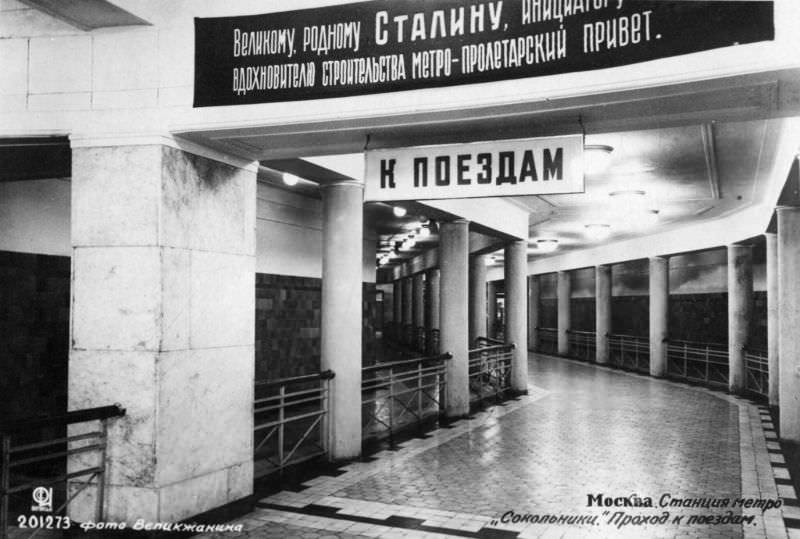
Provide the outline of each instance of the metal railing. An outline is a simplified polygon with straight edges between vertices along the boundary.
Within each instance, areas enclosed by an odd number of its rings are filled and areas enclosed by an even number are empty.
[[[362,439],[381,438],[388,436],[391,440],[395,432],[414,423],[420,424],[426,418],[439,415],[444,406],[445,374],[445,362],[453,357],[450,353],[373,365],[362,368]]]
[[[64,415],[47,418],[30,418],[0,425],[0,539],[9,539],[10,512],[20,514],[29,513],[33,503],[56,523],[65,516],[71,502],[90,489],[94,490],[95,522],[103,521],[105,514],[105,487],[108,420],[125,415],[125,409],[117,404],[70,412]],[[24,530],[20,528],[14,538],[35,537],[44,527],[31,525]],[[79,433],[70,434],[70,425],[82,425]]]
[[[479,337],[476,341],[477,348],[469,350],[469,375],[470,397],[471,402],[483,402],[486,398],[493,397],[499,402],[510,387],[511,364],[515,345],[511,344],[506,345],[500,341],[483,337]]]
[[[256,397],[254,401],[254,431],[255,435],[254,458],[256,466],[255,476],[260,477],[281,470],[288,466],[325,454],[325,446],[323,437],[323,422],[328,410],[329,381],[336,375],[329,370],[309,375],[286,378],[270,381],[257,381],[255,385]]]
[[[609,358],[609,363],[613,366],[638,372],[649,373],[650,353],[649,338],[644,337],[620,334],[608,334]]]
[[[538,337],[538,347],[537,349],[539,353],[553,355],[557,354],[558,349],[557,328],[549,328],[537,327],[536,329]]]
[[[768,355],[766,350],[753,348],[745,348],[744,352],[745,370],[745,387],[746,391],[757,396],[764,397],[768,397],[769,387],[768,388],[769,372]]]
[[[573,330],[568,330],[567,335],[570,346],[570,351],[569,356],[582,361],[593,362],[596,356],[596,332]]]
[[[667,375],[671,377],[692,382],[696,382],[712,386],[720,386],[727,387],[729,379],[728,360],[729,355],[726,345],[715,343],[706,343],[668,339],[667,344]]]

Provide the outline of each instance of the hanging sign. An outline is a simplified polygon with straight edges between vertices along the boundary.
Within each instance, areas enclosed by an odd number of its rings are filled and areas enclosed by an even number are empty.
[[[580,134],[559,137],[486,142],[458,145],[449,145],[370,151],[366,152],[365,189],[365,201],[384,201],[450,199],[481,197],[556,194],[584,192],[583,157],[583,138]]]
[[[774,39],[773,2],[758,0],[425,0],[373,1],[251,16],[195,19],[195,72],[194,103],[196,107],[261,103],[360,95],[549,75],[613,67],[714,49]]]

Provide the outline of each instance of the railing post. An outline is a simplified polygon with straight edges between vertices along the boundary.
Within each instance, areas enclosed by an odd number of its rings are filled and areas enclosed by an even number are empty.
[[[321,443],[325,452],[325,456],[327,459],[330,445],[327,437],[328,433],[329,411],[330,387],[330,378],[326,378],[321,381],[321,404],[322,420],[320,434],[321,432]],[[363,396],[361,397],[363,402]]]
[[[394,405],[394,379],[393,368],[390,368],[389,373],[389,419],[390,441],[391,444],[394,445],[394,441],[393,437],[394,431],[393,413]]]
[[[0,464],[0,539],[8,539],[8,512],[9,508],[8,493],[10,486],[9,470],[10,458],[10,436],[3,434],[0,440],[0,457],[2,461]]]
[[[709,380],[709,372],[710,368],[709,361],[709,347],[705,345],[705,381],[708,382]]]
[[[285,406],[285,385],[281,384],[279,387],[279,413],[278,446],[278,453],[281,470],[285,464],[284,459],[284,450]]]
[[[684,373],[684,377],[688,379],[689,378],[688,371],[688,355],[687,344],[683,343],[683,359],[684,367],[683,371]]]
[[[418,413],[417,417],[418,421],[418,425],[421,426],[422,422],[423,410],[423,386],[422,382],[423,378],[422,371],[422,363],[419,361],[417,371],[418,369],[417,378],[417,397]]]
[[[101,522],[104,521],[105,514],[104,507],[105,487],[106,469],[106,461],[108,437],[108,419],[103,419],[100,426],[102,444],[102,448],[100,452],[100,463],[101,471],[98,476],[97,495],[97,506],[96,508],[97,522]]]

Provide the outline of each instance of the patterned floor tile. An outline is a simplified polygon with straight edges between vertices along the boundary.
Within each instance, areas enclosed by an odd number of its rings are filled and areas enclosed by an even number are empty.
[[[530,394],[503,407],[495,407],[432,434],[431,438],[414,440],[399,450],[382,452],[376,461],[347,465],[343,475],[310,480],[301,497],[285,491],[262,500],[259,519],[274,525],[300,525],[320,530],[327,526],[340,534],[357,533],[372,537],[567,537],[740,538],[787,537],[781,511],[731,506],[740,498],[764,499],[789,494],[773,477],[771,461],[776,460],[768,448],[758,407],[721,393],[534,354],[529,363]],[[663,500],[715,500],[729,504],[725,507],[659,507]],[[651,500],[655,507],[618,507],[633,495],[643,500]],[[669,513],[664,523],[649,520]],[[752,523],[741,524],[741,518],[752,518]],[[599,495],[606,502],[598,507]]]

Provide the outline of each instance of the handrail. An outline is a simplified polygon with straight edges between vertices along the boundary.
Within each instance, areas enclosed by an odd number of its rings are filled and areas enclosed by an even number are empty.
[[[571,333],[581,335],[595,335],[596,331],[584,330],[567,329],[565,333]]]
[[[405,418],[415,419],[418,426],[422,425],[423,420],[427,417],[440,414],[444,408],[445,380],[445,361],[452,359],[452,354],[445,353],[436,355],[382,363],[362,368],[362,382],[361,387],[363,412],[362,439],[378,438],[388,434],[390,443],[394,443],[394,432],[409,425]]]
[[[260,387],[279,385],[287,385],[293,383],[307,382],[321,380],[329,380],[335,378],[335,373],[331,369],[317,373],[292,377],[288,377],[271,380],[261,380],[255,382],[255,386]]]
[[[614,338],[633,339],[638,340],[649,341],[649,336],[643,336],[624,334],[611,333],[607,333],[606,336],[610,338]]]
[[[476,348],[469,351],[469,370],[468,377],[470,381],[470,401],[476,401],[482,405],[487,397],[494,397],[497,402],[501,402],[506,392],[510,387],[511,364],[513,360],[513,351],[516,347],[516,343],[509,343]]]
[[[695,341],[676,339],[665,337],[664,342],[690,346],[690,347],[703,348],[715,348],[727,351],[728,347],[727,343],[708,342],[700,341]]]
[[[406,365],[413,365],[426,362],[443,361],[452,359],[452,354],[448,353],[444,353],[436,355],[410,359],[376,364],[362,368],[362,373],[369,372]]]
[[[477,346],[481,342],[485,342],[491,344],[497,345],[501,345],[505,344],[505,342],[500,340],[487,337],[483,336],[480,336],[475,339],[475,343]]]
[[[513,350],[517,347],[515,343],[510,344],[500,344],[489,346],[481,347],[469,350],[468,353],[481,352],[507,351],[505,349]]]
[[[74,411],[61,415],[46,417],[35,416],[12,421],[0,424],[0,433],[9,434],[18,434],[24,432],[36,430],[46,427],[55,426],[66,426],[71,424],[80,423],[96,420],[102,420],[125,415],[126,411],[118,402],[117,404]]]
[[[268,396],[253,398],[254,434],[254,461],[256,465],[255,476],[260,477],[276,471],[281,471],[289,466],[324,454],[323,423],[328,413],[329,381],[335,377],[335,373],[329,369],[318,373],[255,382],[256,389],[271,388]],[[299,388],[296,384],[310,384],[317,382],[313,387]]]
[[[50,487],[52,501],[52,486],[67,481],[65,489],[71,493],[58,507],[52,502],[48,512],[57,515],[67,509],[70,503],[89,488],[94,488],[95,520],[101,522],[105,516],[106,456],[108,448],[108,419],[124,416],[127,411],[119,404],[112,405],[72,411],[65,414],[49,417],[36,417],[8,422],[0,426],[0,538],[9,538],[9,515],[12,496],[28,490]],[[78,463],[84,468],[69,471],[62,468],[53,470],[57,475],[33,478],[24,470],[12,476],[11,470],[53,461],[64,462],[66,458],[87,453],[95,453],[100,456],[90,465],[85,462]],[[73,424],[93,422],[101,421],[98,429],[80,434],[62,434],[43,436],[38,441],[16,439],[16,435],[54,426],[66,427]],[[71,479],[86,478],[80,483],[69,483]],[[32,538],[38,533],[38,529],[26,537]],[[85,442],[76,447],[75,442]]]

